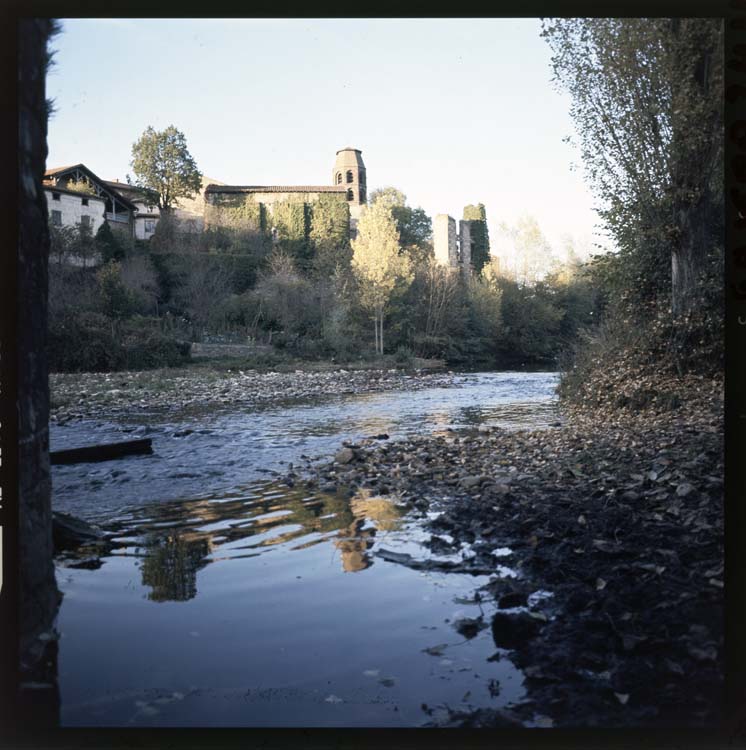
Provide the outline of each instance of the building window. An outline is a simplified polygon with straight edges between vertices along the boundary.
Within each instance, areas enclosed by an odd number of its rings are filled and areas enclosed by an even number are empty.
[[[89,199],[87,198],[82,198],[82,205],[84,206],[88,206],[89,204]]]
[[[145,223],[145,232],[148,233],[153,233],[155,230],[155,221],[151,220],[146,220]]]
[[[81,214],[81,226],[86,227],[90,227],[90,216],[88,215],[83,214],[82,216]]]
[[[352,189],[348,189],[347,192],[347,200],[350,201],[354,200],[354,195]]]
[[[360,202],[365,204],[366,200],[366,193],[364,188],[360,188]]]
[[[347,183],[352,183],[353,181],[353,172],[349,169],[346,174],[346,179]]]
[[[53,200],[58,201],[60,201],[61,200],[60,195],[61,194],[57,192],[53,192],[52,195]]]
[[[336,178],[336,182],[337,184],[341,184],[342,182],[342,174],[341,172],[337,174]]]
[[[62,218],[61,211],[57,210],[51,210],[51,220],[53,226],[62,226]]]

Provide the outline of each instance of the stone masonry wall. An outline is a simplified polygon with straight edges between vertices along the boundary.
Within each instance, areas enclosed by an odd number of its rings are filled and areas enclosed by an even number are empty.
[[[440,214],[435,217],[433,232],[434,251],[436,260],[439,264],[450,267],[457,267],[458,263],[458,256],[456,238],[456,224],[454,219],[448,215]]]

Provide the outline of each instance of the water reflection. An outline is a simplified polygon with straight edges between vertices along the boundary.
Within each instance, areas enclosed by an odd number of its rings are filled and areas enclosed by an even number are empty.
[[[328,540],[340,554],[344,572],[358,572],[371,566],[374,562],[370,551],[378,531],[388,532],[397,528],[403,511],[389,499],[375,495],[368,489],[361,489],[353,498],[324,494],[307,494],[303,490],[273,483],[253,485],[248,496],[194,500],[167,504],[155,504],[116,526],[117,536],[112,540],[115,554],[141,557],[142,584],[150,589],[148,599],[157,602],[190,600],[197,596],[197,573],[209,564],[224,560],[256,556],[271,550],[298,551]]]
[[[356,520],[341,532],[334,544],[340,555],[344,572],[358,572],[371,566],[374,562],[370,551],[374,544],[377,531],[392,531],[398,527],[403,512],[389,499],[374,495],[370,489],[362,488],[349,500],[349,509]]]
[[[196,573],[207,564],[207,556],[211,547],[211,540],[192,534],[159,536],[151,534],[146,546],[147,552],[142,565],[142,584],[152,589],[148,596],[150,600],[159,602],[166,601],[186,601],[196,596]]]

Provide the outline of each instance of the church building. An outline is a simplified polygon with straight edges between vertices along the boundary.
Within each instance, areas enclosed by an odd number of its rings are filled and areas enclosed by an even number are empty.
[[[306,215],[317,201],[334,201],[347,206],[350,233],[354,237],[362,209],[367,201],[366,169],[359,149],[348,147],[337,151],[331,185],[208,185],[204,192],[204,228],[216,227],[245,228],[271,232],[273,236],[281,230],[279,223],[288,224],[288,207],[303,208]]]

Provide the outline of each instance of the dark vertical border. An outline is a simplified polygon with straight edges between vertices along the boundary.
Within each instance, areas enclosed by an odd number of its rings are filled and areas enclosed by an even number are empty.
[[[0,592],[0,729],[6,730],[15,724],[19,653],[18,613],[19,609],[18,574],[18,531],[17,416],[15,405],[17,389],[17,355],[16,344],[17,298],[16,283],[18,238],[17,233],[18,136],[17,113],[17,32],[15,23],[4,17],[0,30],[0,40],[3,62],[2,77],[6,83],[1,131],[4,147],[0,152],[0,171],[5,177],[1,194],[0,249],[0,447],[1,451],[0,484],[2,495],[0,502],[0,526],[2,530],[2,586]]]
[[[742,454],[746,440],[746,302],[746,0],[730,0],[728,17],[725,24],[724,68],[725,116],[725,224],[726,228],[725,259],[725,361],[726,365],[725,414],[725,480],[726,496],[725,519],[725,582],[726,616],[725,641],[727,667],[726,678],[726,712],[729,734],[735,740],[746,741],[746,673],[744,651],[746,636],[745,586],[746,557],[743,538],[746,495],[746,463]]]

